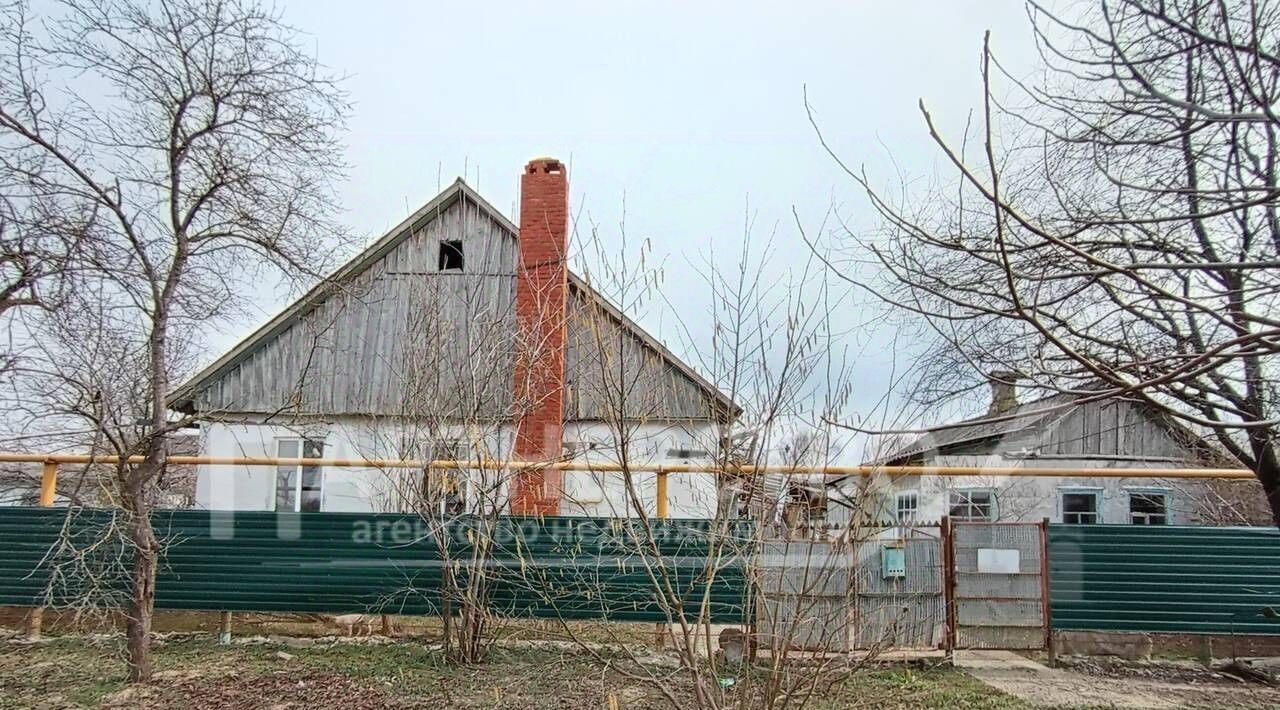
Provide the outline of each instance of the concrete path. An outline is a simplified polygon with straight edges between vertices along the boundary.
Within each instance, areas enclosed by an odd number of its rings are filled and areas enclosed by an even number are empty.
[[[965,651],[956,653],[955,665],[973,677],[996,689],[1037,705],[1052,706],[1095,706],[1125,708],[1148,708],[1162,710],[1185,707],[1199,707],[1179,692],[1184,689],[1178,684],[1095,677],[1060,669],[1050,668],[1016,653],[1005,651]]]

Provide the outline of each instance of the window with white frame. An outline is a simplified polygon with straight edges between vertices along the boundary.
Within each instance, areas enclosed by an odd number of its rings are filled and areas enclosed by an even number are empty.
[[[996,495],[991,489],[957,489],[949,491],[948,506],[948,514],[951,519],[958,521],[979,521],[992,522],[997,519]]]
[[[916,522],[918,513],[919,497],[918,492],[914,491],[905,491],[897,494],[895,501],[895,519],[898,524],[905,525],[910,525]]]
[[[319,466],[304,466],[296,464],[278,464],[276,468],[275,489],[275,511],[316,512],[321,510],[323,479],[323,469]],[[309,439],[277,439],[277,457],[284,459],[293,458],[322,458],[324,443]]]
[[[1100,509],[1100,492],[1092,490],[1081,490],[1065,489],[1059,492],[1061,497],[1062,522],[1066,524],[1092,524],[1101,522]]]
[[[1129,491],[1129,519],[1131,524],[1140,525],[1165,525],[1168,521],[1168,495],[1166,491],[1155,490]]]
[[[462,440],[456,439],[445,439],[433,443],[432,452],[432,459],[440,461],[458,461],[468,458],[468,448]]]

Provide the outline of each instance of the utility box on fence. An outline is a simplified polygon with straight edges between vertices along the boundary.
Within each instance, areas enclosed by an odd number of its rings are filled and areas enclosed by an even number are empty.
[[[906,577],[905,545],[898,543],[887,543],[881,547],[882,579],[900,579]]]

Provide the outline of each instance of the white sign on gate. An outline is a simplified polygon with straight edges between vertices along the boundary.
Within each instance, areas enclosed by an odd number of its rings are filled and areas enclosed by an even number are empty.
[[[978,557],[978,572],[986,574],[1017,574],[1020,570],[1020,551],[1016,549],[981,549],[977,549]]]

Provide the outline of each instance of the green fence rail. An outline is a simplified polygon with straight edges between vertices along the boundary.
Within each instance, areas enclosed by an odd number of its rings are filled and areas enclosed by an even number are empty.
[[[704,613],[715,623],[743,623],[749,594],[743,561],[750,530],[740,524],[721,534],[705,521],[654,521],[649,535],[635,521],[582,518],[501,518],[486,536],[479,534],[485,521],[467,518],[452,522],[442,536],[415,515],[322,513],[216,512],[185,510],[155,512],[152,523],[165,544],[156,586],[157,609],[280,612],[440,614],[443,575],[465,582],[475,571],[471,556],[477,539],[493,540],[485,568],[492,611],[506,616],[665,622],[676,607],[691,619]],[[122,538],[123,514],[108,509],[0,508],[0,605],[33,606],[48,601],[55,607],[88,602],[104,606],[120,601],[126,588],[130,558]],[[657,584],[671,591],[660,596]]]
[[[1280,635],[1280,619],[1273,618],[1280,610],[1280,532],[1274,529],[1109,525],[1050,525],[1049,558],[1052,625],[1055,630],[1132,631],[1148,632]]]

